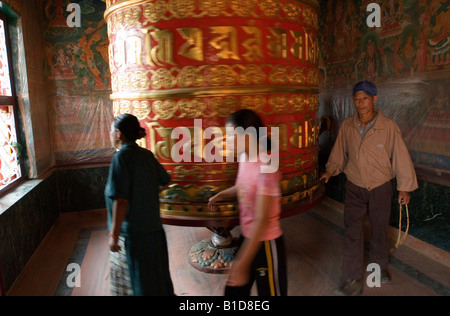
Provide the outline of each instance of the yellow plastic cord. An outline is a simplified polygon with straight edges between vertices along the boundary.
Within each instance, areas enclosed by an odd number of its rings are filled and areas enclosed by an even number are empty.
[[[398,236],[397,241],[395,245],[395,248],[398,248],[405,240],[408,234],[409,228],[409,215],[408,204],[405,204],[406,208],[407,221],[407,225],[405,233],[404,233],[402,237],[402,231],[401,227],[402,223],[402,205],[403,204],[399,203],[400,207],[399,208],[399,221]]]

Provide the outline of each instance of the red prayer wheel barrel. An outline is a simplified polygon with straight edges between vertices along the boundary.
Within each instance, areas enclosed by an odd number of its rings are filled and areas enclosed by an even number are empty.
[[[269,128],[277,127],[279,132],[279,169],[282,173],[282,193],[283,217],[311,208],[322,196],[318,178],[318,140],[319,126],[317,117],[318,105],[318,1],[312,0],[107,0],[106,18],[110,43],[110,67],[112,79],[112,95],[114,114],[131,113],[136,115],[147,132],[147,137],[141,140],[140,145],[151,150],[171,175],[173,181],[170,187],[161,194],[161,216],[165,224],[226,228],[238,225],[239,211],[236,200],[222,203],[216,212],[206,207],[209,197],[235,183],[238,163],[217,160],[211,162],[205,158],[206,147],[212,142],[219,146],[222,141],[218,138],[206,138],[204,132],[209,127],[215,127],[225,135],[225,120],[228,115],[240,109],[248,108],[257,112]],[[190,158],[181,160],[173,155],[173,149],[179,148],[180,139],[171,137],[175,128],[184,127],[191,132]]]

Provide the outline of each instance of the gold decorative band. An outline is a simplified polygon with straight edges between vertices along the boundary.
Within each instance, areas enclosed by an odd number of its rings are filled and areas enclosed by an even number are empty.
[[[108,8],[106,10],[104,14],[104,17],[106,21],[109,16],[109,15],[113,13],[113,12],[124,8],[142,4],[143,3],[148,2],[148,0],[121,0],[112,5]]]
[[[190,88],[171,89],[163,90],[153,90],[134,92],[114,92],[110,97],[111,100],[126,100],[159,99],[182,98],[202,97],[213,96],[247,95],[264,94],[275,94],[273,93],[281,94],[285,93],[296,94],[296,93],[303,94],[318,94],[319,90],[316,88],[300,86],[266,86],[242,86],[220,87]]]
[[[226,203],[218,204],[218,211],[212,211],[208,208],[206,203],[176,202],[166,201],[162,200],[160,204],[160,210],[162,215],[182,216],[197,217],[208,217],[212,218],[217,217],[231,217],[238,216],[239,212],[238,204]],[[289,195],[281,197],[281,206],[287,206],[292,203],[296,203],[307,198],[312,199],[314,193],[319,189],[320,185],[315,185],[309,189]]]
[[[113,13],[118,10],[124,9],[124,8],[136,6],[147,2],[151,2],[148,0],[121,0],[109,6],[107,1],[107,8],[104,14],[105,21],[106,20],[107,20],[109,16]],[[316,10],[319,12],[320,8],[319,4],[317,0],[293,0],[296,2],[301,3],[307,5]],[[182,1],[184,0],[179,0]]]
[[[200,165],[191,169],[188,169],[181,166],[177,166],[174,170],[170,170],[169,173],[172,177],[172,183],[191,183],[189,182],[197,183],[200,181],[203,183],[211,183],[229,181],[235,181],[235,177],[238,169],[233,167],[229,170],[225,170],[221,169],[210,171],[206,171],[198,166],[213,165],[208,163],[204,163],[204,165]],[[285,165],[281,164],[280,169],[282,170],[293,166],[297,167],[295,170],[282,172],[286,180],[288,175],[298,175],[302,172],[313,169],[317,169],[318,165],[315,163],[304,167],[300,164],[297,165],[293,163]],[[212,176],[216,176],[216,179],[207,179]],[[193,177],[193,179],[185,179],[188,177]],[[285,159],[285,157],[280,157],[280,159]],[[162,165],[167,165],[169,164],[162,163]],[[234,163],[228,163],[231,164],[236,164]],[[221,175],[222,177],[217,176]]]

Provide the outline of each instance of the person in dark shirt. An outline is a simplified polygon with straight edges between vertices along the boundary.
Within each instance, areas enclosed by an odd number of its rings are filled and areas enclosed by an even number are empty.
[[[161,187],[169,184],[171,180],[170,176],[150,151],[137,145],[136,140],[146,136],[145,130],[140,125],[136,117],[130,114],[124,114],[117,117],[112,124],[110,136],[112,144],[117,150],[113,157],[105,190],[105,198],[108,215],[109,245],[111,253],[111,295],[159,296],[174,296],[174,291],[169,269],[168,249],[166,237],[160,217],[159,194]]]

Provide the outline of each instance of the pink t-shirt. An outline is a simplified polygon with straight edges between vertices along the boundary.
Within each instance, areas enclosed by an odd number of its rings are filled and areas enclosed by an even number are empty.
[[[279,172],[273,173],[261,173],[261,162],[246,162],[240,161],[238,173],[236,182],[238,198],[240,210],[240,220],[241,232],[244,237],[248,238],[250,233],[255,216],[256,198],[260,195],[273,197],[269,215],[269,223],[265,231],[261,237],[261,241],[276,239],[282,235],[281,225],[279,220],[281,211],[280,202],[281,193],[280,184],[280,176]]]

